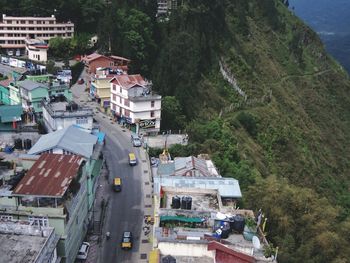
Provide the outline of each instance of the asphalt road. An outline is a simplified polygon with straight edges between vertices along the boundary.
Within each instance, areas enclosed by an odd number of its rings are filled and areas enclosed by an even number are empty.
[[[109,180],[111,184],[110,190],[110,199],[109,203],[105,231],[111,232],[111,238],[104,243],[101,262],[136,262],[139,257],[138,253],[143,216],[142,201],[141,177],[142,173],[141,169],[140,160],[139,149],[132,147],[129,137],[121,131],[114,127],[116,124],[111,125],[107,119],[103,119],[102,114],[96,114],[95,119],[100,123],[100,127],[107,135],[104,154],[109,170]],[[131,231],[134,238],[133,247],[131,251],[125,251],[121,249],[120,244],[122,235],[124,231]],[[112,191],[112,182],[114,177],[120,177],[122,180],[122,191],[118,193]],[[131,167],[128,162],[128,153],[134,152],[138,160],[138,165]]]
[[[101,130],[106,133],[106,143],[104,149],[104,154],[109,170],[109,180],[111,187],[106,190],[106,201],[109,196],[109,205],[108,203],[104,232],[108,231],[112,234],[109,240],[104,240],[101,253],[100,262],[107,263],[113,262],[114,263],[124,262],[129,263],[137,262],[140,257],[139,251],[141,230],[143,217],[142,182],[141,178],[142,172],[139,148],[132,147],[128,131],[123,131],[117,124],[112,123],[110,119],[101,113],[94,110],[95,114],[94,118],[98,121]],[[84,92],[86,85],[74,85],[72,89],[74,100],[81,104],[94,108],[97,107],[95,103],[87,102],[86,92]],[[129,251],[122,250],[120,246],[122,235],[124,231],[131,231],[133,235],[133,248]],[[122,180],[122,191],[118,193],[114,192],[112,188],[112,182],[114,177],[120,177]],[[128,154],[134,152],[138,161],[138,165],[131,167],[128,163]],[[81,77],[86,76],[84,71]]]

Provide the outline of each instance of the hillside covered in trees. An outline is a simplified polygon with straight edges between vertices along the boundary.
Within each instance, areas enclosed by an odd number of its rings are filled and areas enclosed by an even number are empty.
[[[190,144],[185,147],[176,147],[170,150],[174,156],[202,153],[209,153],[222,175],[239,179],[244,197],[242,206],[256,210],[261,208],[267,217],[267,237],[279,249],[279,262],[296,262],[317,263],[322,262],[347,263],[350,257],[350,109],[350,82],[347,73],[325,51],[323,44],[315,33],[287,9],[285,1],[275,0],[186,0],[166,19],[156,19],[156,1],[126,0],[109,1],[95,0],[32,0],[0,1],[2,13],[20,15],[50,15],[55,8],[58,19],[75,21],[78,33],[97,33],[99,37],[99,49],[133,59],[132,71],[140,73],[153,80],[154,88],[163,96],[162,129],[185,129],[190,136]]]

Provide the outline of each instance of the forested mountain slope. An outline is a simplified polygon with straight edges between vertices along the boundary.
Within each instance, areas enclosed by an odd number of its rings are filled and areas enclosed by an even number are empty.
[[[156,85],[163,95],[172,95],[177,98],[185,116],[192,121],[186,126],[192,143],[184,152],[209,152],[222,174],[239,179],[245,196],[244,206],[257,209],[262,208],[268,218],[268,238],[281,248],[279,258],[281,262],[347,262],[350,257],[349,250],[345,244],[349,244],[350,180],[350,144],[350,83],[347,73],[327,55],[321,42],[314,32],[288,11],[281,1],[269,1],[235,0],[231,1],[188,1],[173,15],[162,33],[168,36],[162,44],[153,77]],[[222,78],[219,62],[227,75],[235,79],[236,85],[231,85]],[[176,116],[172,116],[170,125],[176,121]],[[238,85],[241,95],[237,91]]]

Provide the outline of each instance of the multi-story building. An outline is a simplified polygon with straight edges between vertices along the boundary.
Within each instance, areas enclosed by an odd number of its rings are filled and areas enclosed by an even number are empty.
[[[1,262],[21,262],[44,263],[56,263],[58,259],[56,247],[59,237],[54,233],[54,228],[39,226],[29,221],[23,221],[11,220],[11,216],[8,217],[4,216],[0,216],[0,239],[1,247],[0,245]]]
[[[38,39],[31,39],[27,38],[26,40],[25,38],[26,48],[26,53],[28,57],[30,60],[46,62],[47,60],[47,55],[48,45],[45,41]]]
[[[26,79],[27,80],[17,82],[16,85],[19,89],[22,105],[25,110],[33,110],[37,113],[42,113],[42,100],[45,98],[49,98],[56,97],[61,95],[70,100],[72,99],[72,94],[70,90],[68,85],[62,85],[58,83],[44,83],[36,82]],[[14,90],[13,92],[15,95],[16,93]],[[11,90],[10,92],[10,98],[11,96]]]
[[[74,155],[48,154],[42,154],[24,176],[16,176],[12,178],[3,178],[3,183],[0,189],[0,216],[18,220],[29,220],[32,224],[44,227],[50,226],[55,228],[55,232],[60,238],[58,242],[57,249],[58,256],[63,260],[60,262],[74,262],[77,253],[87,231],[88,221],[88,181],[91,180],[84,171],[85,160],[82,157]]]
[[[8,86],[10,85],[11,81],[12,80],[7,79],[5,80],[0,81],[0,104],[11,105],[10,94]]]
[[[18,50],[23,53],[26,46],[25,39],[27,38],[31,39],[40,38],[47,41],[51,38],[56,37],[69,38],[73,37],[74,31],[74,24],[70,22],[62,23],[58,23],[55,16],[53,15],[50,17],[18,17],[6,16],[4,13],[2,16],[2,20],[0,23],[0,47],[7,50],[10,55],[9,52],[13,53]]]
[[[42,114],[45,126],[48,132],[50,132],[66,128],[72,125],[76,125],[86,130],[91,132],[93,127],[93,111],[91,108],[81,107],[76,104],[76,103],[65,100],[62,101],[61,98],[54,99],[49,100],[45,99],[42,100]]]
[[[100,105],[101,109],[105,110],[107,113],[110,109],[110,100],[111,96],[110,81],[112,78],[116,76],[116,74],[110,74],[110,71],[107,69],[101,70],[97,69],[95,74],[91,76],[90,91],[90,97],[96,100]]]
[[[156,133],[160,131],[161,109],[161,96],[151,92],[151,83],[145,81],[141,75],[129,75],[125,74],[116,76],[111,81],[111,111],[121,122],[125,122],[131,126],[131,130],[137,133]]]
[[[82,58],[82,60],[84,63],[86,67],[86,71],[90,74],[96,74],[96,70],[99,68],[108,68],[114,70],[119,69],[123,71],[127,72],[130,61],[129,59],[123,57],[111,55],[112,56],[106,56],[96,53],[94,53],[89,55]]]
[[[166,15],[172,10],[178,9],[177,8],[178,3],[177,0],[158,0],[157,3],[157,16],[162,16]]]

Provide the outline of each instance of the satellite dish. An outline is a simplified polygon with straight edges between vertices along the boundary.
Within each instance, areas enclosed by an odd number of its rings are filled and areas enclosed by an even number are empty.
[[[255,249],[260,249],[261,247],[260,241],[258,237],[257,236],[253,236],[252,240],[253,246]]]

